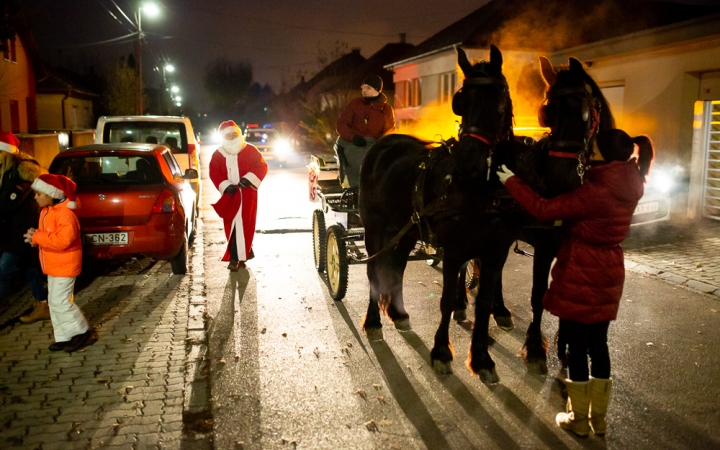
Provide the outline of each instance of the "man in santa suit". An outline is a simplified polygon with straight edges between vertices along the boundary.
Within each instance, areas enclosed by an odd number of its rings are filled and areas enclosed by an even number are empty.
[[[234,272],[245,266],[245,262],[251,255],[253,238],[255,231],[257,204],[257,191],[268,170],[268,166],[257,148],[245,142],[239,128],[233,120],[227,120],[220,125],[219,131],[223,139],[222,145],[213,153],[210,165],[210,177],[213,183],[222,194],[220,200],[212,206],[223,220],[228,247],[221,261],[229,261],[228,269]]]

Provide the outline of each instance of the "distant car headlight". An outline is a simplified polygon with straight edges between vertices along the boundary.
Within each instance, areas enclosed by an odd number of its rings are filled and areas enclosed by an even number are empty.
[[[218,144],[222,143],[222,134],[217,130],[216,130],[212,132],[210,140],[212,144]]]
[[[274,148],[274,152],[279,155],[287,155],[293,151],[293,147],[289,140],[281,138],[275,141]]]

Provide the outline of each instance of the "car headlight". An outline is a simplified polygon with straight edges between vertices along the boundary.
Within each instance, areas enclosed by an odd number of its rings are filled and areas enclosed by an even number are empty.
[[[669,193],[675,186],[675,180],[682,174],[683,170],[681,166],[665,167],[661,166],[661,167],[654,166],[650,171],[650,178],[647,183],[653,188],[663,193]]]
[[[279,155],[285,155],[293,151],[293,147],[289,140],[281,138],[275,141],[274,148],[274,152]]]
[[[210,143],[214,144],[218,144],[222,143],[222,134],[217,130],[216,130],[212,132],[210,139]]]

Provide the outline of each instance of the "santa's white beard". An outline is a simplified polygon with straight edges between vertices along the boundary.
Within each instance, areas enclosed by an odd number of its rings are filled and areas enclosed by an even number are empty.
[[[242,150],[243,144],[243,136],[238,136],[234,139],[224,139],[222,144],[222,148],[229,154],[234,155],[238,154]]]

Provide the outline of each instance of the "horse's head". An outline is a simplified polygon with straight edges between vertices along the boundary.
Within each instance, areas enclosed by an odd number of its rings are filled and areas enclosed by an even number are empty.
[[[614,128],[614,121],[607,102],[599,88],[577,59],[571,57],[567,68],[556,70],[547,58],[540,56],[541,73],[548,86],[545,103],[539,108],[538,119],[540,125],[551,129],[548,145],[549,155],[546,181],[550,195],[555,195],[576,188],[581,182],[581,178],[590,157],[595,139],[601,130]]]
[[[507,82],[502,72],[502,54],[497,47],[491,45],[489,62],[482,61],[473,65],[469,61],[466,54],[462,49],[458,49],[458,63],[465,77],[462,87],[453,97],[452,106],[453,113],[462,117],[459,134],[459,142],[454,153],[461,175],[476,179],[487,180],[490,159],[496,143],[511,136],[512,116],[512,105]]]

